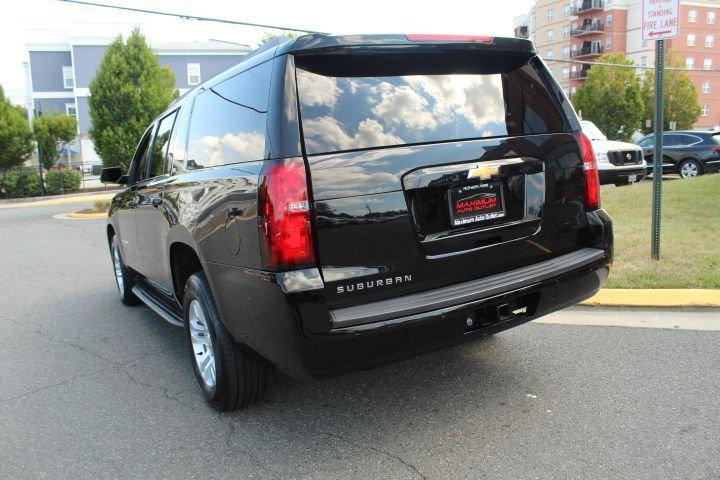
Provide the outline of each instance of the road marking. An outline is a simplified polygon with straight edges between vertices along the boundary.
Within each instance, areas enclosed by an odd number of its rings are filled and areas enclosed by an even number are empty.
[[[635,328],[645,328],[683,330],[720,331],[720,311],[712,310],[696,311],[674,310],[665,310],[661,311],[645,310],[582,308],[576,308],[568,310],[560,311],[534,321],[533,323],[587,326],[609,326]]]

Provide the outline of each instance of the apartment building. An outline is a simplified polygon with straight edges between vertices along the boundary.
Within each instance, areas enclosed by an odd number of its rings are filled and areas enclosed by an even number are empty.
[[[114,38],[86,38],[70,37],[61,42],[27,44],[30,61],[26,65],[26,72],[28,88],[27,107],[31,115],[62,113],[76,117],[78,121],[78,140],[70,148],[75,161],[99,162],[88,133],[91,123],[88,101],[90,83],[100,65],[107,46]],[[161,65],[170,67],[175,76],[177,89],[183,93],[241,60],[251,49],[247,46],[218,42],[192,42],[188,43],[152,43],[151,47],[159,59]]]
[[[642,15],[642,2],[637,0],[593,0],[559,1],[537,0],[530,12],[514,20],[515,36],[532,39],[542,57],[546,59],[549,67],[567,95],[571,97],[585,80],[592,66],[580,63],[567,63],[552,61],[556,59],[593,62],[604,53],[623,52],[638,65],[654,68],[655,42],[643,40],[641,31]],[[688,68],[702,71],[688,73],[695,83],[700,99],[702,115],[694,127],[701,129],[711,129],[720,126],[720,0],[681,0],[680,36],[667,42],[668,50]],[[541,14],[551,9],[563,13],[560,22],[550,22]],[[560,44],[556,40],[555,33],[548,35],[547,31],[560,29]],[[638,69],[638,75],[643,75],[643,71]]]

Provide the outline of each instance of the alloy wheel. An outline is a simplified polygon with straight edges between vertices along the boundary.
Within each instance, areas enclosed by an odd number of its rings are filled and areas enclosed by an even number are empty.
[[[203,308],[198,300],[193,299],[189,306],[188,319],[192,347],[194,360],[201,378],[205,385],[209,389],[214,389],[216,384],[216,364],[214,350],[207,320]]]
[[[681,167],[680,173],[682,178],[693,178],[698,176],[698,166],[693,162],[685,162]]]
[[[123,296],[124,288],[124,283],[125,283],[123,271],[122,262],[118,245],[114,242],[113,251],[113,264],[115,273],[116,283],[121,297]]]

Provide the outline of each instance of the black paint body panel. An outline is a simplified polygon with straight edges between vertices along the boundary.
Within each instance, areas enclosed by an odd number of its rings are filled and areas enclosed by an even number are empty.
[[[182,286],[174,282],[173,252],[193,250],[210,282],[225,327],[242,346],[286,374],[318,376],[374,365],[407,355],[465,341],[510,328],[593,295],[605,282],[612,259],[612,225],[604,210],[585,211],[585,182],[576,135],[577,118],[568,118],[569,132],[395,146],[307,156],[304,149],[292,52],[344,49],[349,37],[326,41],[315,37],[271,48],[209,81],[170,107],[181,110],[180,120],[192,116],[195,96],[228,80],[257,65],[273,61],[269,91],[264,148],[249,162],[198,168],[186,158],[188,137],[173,140],[182,146],[172,150],[177,168],[152,179],[133,181],[113,198],[108,228],[119,236],[124,257],[139,279],[168,310],[181,317]],[[316,266],[291,272],[263,271],[258,225],[258,189],[264,164],[280,158],[304,158],[310,186]],[[470,305],[456,305],[350,329],[333,328],[331,310],[446,287],[546,261],[587,247],[605,252],[601,259],[520,288],[493,294]],[[443,188],[447,185],[471,181],[467,163],[481,167],[501,162],[491,177],[505,188],[509,221],[451,228],[444,226]],[[398,37],[370,36],[361,38],[365,54],[377,43],[396,49],[421,47]],[[496,45],[531,53],[529,42],[497,41]],[[347,284],[374,281],[373,288],[348,292]],[[441,176],[425,169],[441,166],[457,170]],[[508,307],[528,313],[505,317]],[[467,325],[468,314],[478,320],[471,328]],[[474,45],[481,50],[492,46]]]

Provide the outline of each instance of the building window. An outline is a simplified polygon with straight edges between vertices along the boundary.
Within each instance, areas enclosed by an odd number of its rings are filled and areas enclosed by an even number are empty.
[[[710,89],[710,82],[708,81],[704,81],[702,85],[702,93],[705,94],[709,94],[711,90]]]
[[[714,47],[714,35],[707,35],[705,38],[705,47],[709,47],[710,48]]]
[[[569,88],[565,87],[564,89],[563,87],[563,91],[566,96],[569,96],[570,92]]]
[[[572,87],[571,90],[571,95],[575,95],[577,90],[577,88],[576,87]]]
[[[694,69],[694,58],[690,57],[688,58],[686,58],[686,68],[689,69]]]
[[[570,58],[570,51],[569,47],[565,47],[563,48],[563,52],[562,54],[563,58]]]
[[[76,117],[77,117],[77,109],[75,103],[66,103],[65,106],[65,111],[67,116]]]
[[[547,51],[547,55],[546,58],[550,60],[554,59],[554,53],[552,49],[551,49]]]
[[[708,11],[710,12],[707,12],[706,21],[708,24],[715,24],[716,16],[716,12],[712,11]]]
[[[702,116],[705,117],[709,116],[710,110],[710,106],[707,104],[706,104],[702,106]]]
[[[606,43],[605,47],[606,51],[610,51],[612,48],[612,37],[607,37],[606,39]]]
[[[563,26],[563,38],[568,38],[570,35],[570,26],[566,25],[567,26]]]
[[[695,46],[696,44],[696,35],[693,33],[691,33],[687,35],[687,39],[686,42],[687,46]]]
[[[689,9],[688,20],[689,22],[694,23],[697,21],[697,10],[691,9],[690,11]]]
[[[647,67],[648,61],[648,57],[646,56],[642,56],[640,59],[640,66],[643,67]]]
[[[547,42],[552,42],[553,40],[554,35],[554,31],[551,29],[546,32],[546,38]]]
[[[570,4],[567,4],[563,6],[563,16],[566,17],[570,16],[571,12],[571,8]]]
[[[551,9],[548,9],[546,13],[546,18],[548,22],[553,21],[554,17],[554,11],[551,7]]]
[[[606,26],[612,26],[613,22],[613,16],[612,14],[608,14],[606,18]]]
[[[706,58],[703,63],[703,70],[711,70],[712,68],[712,59],[710,58]]]
[[[62,69],[63,80],[64,88],[69,89],[74,89],[74,74],[73,67],[69,66],[63,66]]]
[[[200,64],[196,63],[187,63],[187,81],[188,85],[197,85],[201,83],[201,77]]]
[[[564,79],[568,79],[570,75],[569,74],[569,68],[566,67],[562,69],[562,78]]]

